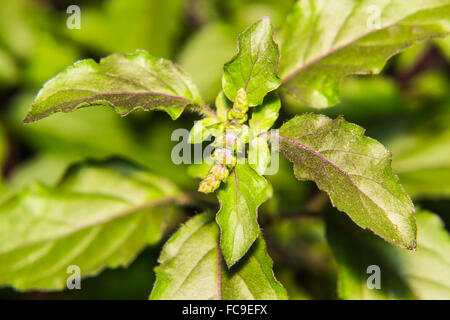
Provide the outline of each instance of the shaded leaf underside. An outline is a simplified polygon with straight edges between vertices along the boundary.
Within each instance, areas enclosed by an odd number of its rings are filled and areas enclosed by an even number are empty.
[[[113,54],[101,60],[98,64],[91,59],[78,61],[49,81],[44,86],[39,92],[29,112],[24,120],[25,123],[36,121],[57,112],[71,112],[82,107],[100,105],[113,106],[116,112],[123,116],[137,109],[150,110],[162,110],[166,112],[174,119],[178,118],[188,104],[200,105],[202,101],[196,88],[192,83],[189,76],[175,64],[168,60],[155,58],[141,49],[133,53],[127,53]]]

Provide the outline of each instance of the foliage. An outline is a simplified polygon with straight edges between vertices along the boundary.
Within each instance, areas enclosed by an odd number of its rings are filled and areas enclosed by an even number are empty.
[[[156,277],[149,299],[251,299],[332,298],[353,299],[450,299],[449,267],[450,237],[445,227],[450,218],[434,199],[448,200],[450,193],[449,79],[443,68],[417,74],[414,66],[432,51],[448,68],[448,43],[450,4],[447,0],[415,1],[326,1],[322,0],[278,1],[193,1],[190,7],[179,1],[135,1],[116,0],[86,7],[83,29],[54,34],[52,26],[65,23],[62,16],[51,15],[53,8],[37,6],[39,18],[23,19],[29,9],[19,0],[15,5],[0,0],[1,10],[23,18],[14,20],[20,37],[15,42],[11,31],[0,22],[0,82],[6,90],[24,80],[23,90],[9,99],[9,107],[0,123],[0,164],[8,174],[0,182],[0,285],[20,290],[58,291],[65,288],[68,266],[79,265],[83,277],[95,276],[107,268],[127,267],[148,245],[154,253],[166,239],[155,268]],[[190,129],[188,149],[203,148],[210,140],[212,152],[201,164],[175,165],[171,160],[171,132],[179,127]],[[45,83],[33,100],[35,86],[85,51],[96,54],[112,53],[96,62],[92,59],[78,60]],[[21,141],[34,155],[10,169],[13,140]],[[372,291],[366,284],[370,265],[381,267],[382,289]],[[388,59],[413,45],[382,75],[375,77],[348,77],[381,73]],[[42,58],[51,59],[53,52],[62,52],[47,71],[42,66]],[[271,175],[268,168],[276,164],[273,155],[282,155],[276,175]],[[167,234],[179,221],[187,221],[168,239]],[[29,46],[27,39],[42,39],[42,45]],[[200,179],[197,193],[192,177]],[[139,112],[133,111],[163,111],[167,114]],[[24,124],[18,122],[27,108]]]

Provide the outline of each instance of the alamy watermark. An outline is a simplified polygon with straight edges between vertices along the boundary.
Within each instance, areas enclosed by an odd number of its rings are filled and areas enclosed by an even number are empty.
[[[66,283],[66,285],[69,290],[77,289],[81,289],[81,270],[79,266],[77,265],[69,265],[66,270],[66,273],[71,275],[67,278]]]
[[[371,265],[367,267],[366,273],[371,275],[367,278],[366,284],[369,290],[377,289],[381,289],[381,270],[379,266],[377,265]]]
[[[70,29],[81,29],[81,10],[79,6],[77,5],[69,5],[71,6],[67,7],[66,14],[70,14],[66,21],[67,28]]]
[[[369,30],[377,30],[381,28],[381,10],[379,6],[375,5],[371,5],[366,8],[366,11],[369,16],[366,22],[366,25]]]

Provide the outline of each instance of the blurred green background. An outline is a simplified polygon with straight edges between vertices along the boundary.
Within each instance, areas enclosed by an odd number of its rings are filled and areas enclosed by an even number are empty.
[[[195,192],[198,180],[187,176],[185,165],[175,166],[170,160],[170,150],[176,144],[169,139],[174,128],[190,128],[197,116],[187,113],[178,121],[171,121],[167,114],[138,112],[122,119],[108,108],[81,109],[70,115],[58,114],[33,124],[25,125],[21,122],[35,95],[43,83],[77,60],[87,58],[97,59],[114,52],[133,51],[138,48],[145,49],[154,55],[173,59],[190,73],[206,101],[211,105],[221,86],[222,66],[236,51],[236,36],[247,26],[264,15],[270,15],[277,31],[283,24],[284,19],[294,0],[104,0],[100,1],[0,0],[0,163],[2,170],[0,181],[0,200],[36,181],[55,185],[69,165],[85,159],[101,159],[116,156],[127,159],[169,178],[186,191]],[[450,38],[419,44],[390,60],[381,76],[351,77],[342,83],[340,105],[320,111],[332,117],[342,114],[349,120],[365,127],[368,135],[385,144],[393,153],[393,168],[417,206],[434,211],[450,225]],[[282,161],[278,175],[268,177],[275,190],[274,198],[261,208],[261,219],[270,254],[275,262],[275,273],[294,299],[336,299],[336,264],[326,241],[324,222],[314,214],[319,211],[334,211],[312,183],[301,183],[295,180],[287,161]],[[0,298],[39,299],[147,299],[154,280],[154,267],[162,244],[146,249],[128,269],[106,270],[98,278],[82,280],[82,289],[55,293],[32,292],[20,293],[7,288],[0,290]],[[298,113],[316,111],[297,104],[288,97],[282,97],[283,106],[278,125]],[[81,8],[81,29],[67,29],[67,7],[75,4]],[[295,215],[301,209],[309,214]]]

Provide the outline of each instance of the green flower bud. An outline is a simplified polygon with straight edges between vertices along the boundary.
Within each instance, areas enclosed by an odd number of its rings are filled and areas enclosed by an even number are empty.
[[[215,149],[211,156],[212,159],[216,161],[220,164],[224,164],[231,165],[235,164],[236,160],[236,157],[234,156],[234,152],[228,149],[224,148],[217,148],[219,149]]]
[[[240,88],[237,93],[233,106],[233,110],[234,109],[243,113],[245,113],[248,111],[249,105],[246,92],[244,88]]]
[[[219,165],[215,165],[209,170],[208,174],[212,174],[218,179],[222,181],[223,181],[229,176],[229,172],[226,166],[222,164],[217,164]]]
[[[247,114],[243,114],[245,115],[241,118],[237,120],[239,121],[237,122],[241,123],[241,124],[246,122],[248,118]]]
[[[235,135],[240,135],[240,134],[243,129],[245,125],[228,122],[225,126],[224,129],[227,133],[231,133],[230,132],[237,134]]]
[[[246,113],[245,112],[232,108],[234,109],[229,110],[228,114],[228,118],[229,120],[238,119],[242,119],[246,117]]]
[[[212,174],[208,174],[200,183],[199,186],[198,191],[206,194],[214,192],[217,188],[219,188],[221,181],[216,177]]]
[[[237,136],[235,132],[227,132],[227,133],[216,138],[214,142],[213,146],[221,148],[226,148],[230,150],[235,150],[238,143],[239,138],[238,135]]]
[[[234,123],[227,123],[224,128],[225,134],[218,136],[214,142],[213,146],[217,148],[225,148],[234,151],[241,151],[245,144],[249,142],[249,127],[246,125]]]
[[[244,88],[240,88],[237,93],[234,104],[232,109],[228,111],[228,119],[230,120],[237,119],[239,123],[244,123],[248,118],[247,113],[249,109],[249,105],[246,92]]]

